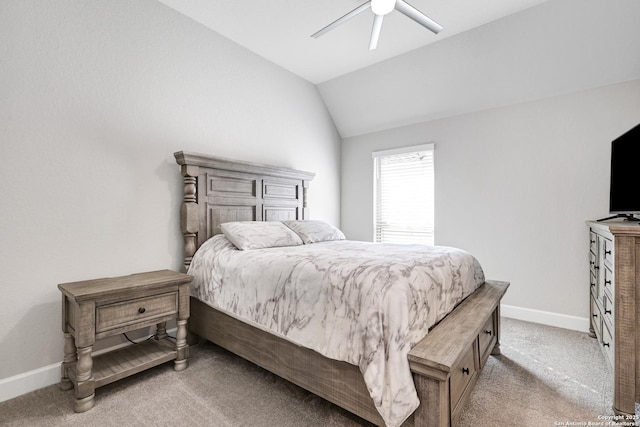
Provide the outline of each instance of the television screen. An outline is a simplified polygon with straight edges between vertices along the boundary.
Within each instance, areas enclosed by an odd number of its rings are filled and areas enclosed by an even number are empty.
[[[638,125],[613,141],[611,148],[611,168],[610,191],[610,212],[627,214],[636,213],[640,213],[640,125]]]

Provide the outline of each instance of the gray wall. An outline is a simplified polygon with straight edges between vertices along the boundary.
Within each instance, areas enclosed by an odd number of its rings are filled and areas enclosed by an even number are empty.
[[[345,139],[342,148],[342,228],[349,239],[372,240],[373,172],[372,151],[435,141],[435,244],[460,247],[474,253],[483,265],[488,278],[511,281],[512,285],[503,302],[517,307],[583,318],[588,319],[588,234],[585,221],[607,215],[611,140],[640,122],[640,79],[628,82],[522,104],[458,116]]]
[[[314,86],[153,0],[61,1],[7,0],[0,2],[0,156],[4,162],[0,172],[0,258],[1,282],[0,317],[1,379],[62,361],[63,354],[58,283],[165,268],[179,269],[182,257],[182,241],[177,220],[183,184],[172,155],[176,150],[186,150],[313,171],[318,173],[309,191],[312,217],[339,224],[340,137]]]

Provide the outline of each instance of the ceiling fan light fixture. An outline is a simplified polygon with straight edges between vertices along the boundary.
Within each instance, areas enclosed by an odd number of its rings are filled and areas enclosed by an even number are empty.
[[[376,49],[382,26],[384,16],[396,9],[403,14],[436,34],[443,30],[442,26],[409,4],[404,0],[368,0],[345,15],[339,18],[312,35],[313,39],[319,37],[370,8],[373,12],[375,16],[369,46],[370,50]]]
[[[371,0],[371,8],[374,14],[383,16],[388,14],[395,9],[396,0]]]

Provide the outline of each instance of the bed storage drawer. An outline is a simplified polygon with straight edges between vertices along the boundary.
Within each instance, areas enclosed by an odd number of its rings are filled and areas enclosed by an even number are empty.
[[[466,391],[471,389],[472,385],[475,381],[478,374],[479,365],[477,365],[478,361],[477,347],[474,341],[460,361],[452,370],[449,384],[450,386],[450,399],[452,411],[452,421],[457,419],[463,407],[461,403],[465,400],[463,397]],[[452,422],[452,425],[456,425],[456,422]]]
[[[127,329],[130,327],[138,328],[147,323],[153,324],[158,322],[165,318],[171,318],[178,310],[178,292],[171,292],[163,294],[133,299],[121,302],[96,307],[96,334],[120,328]]]
[[[480,367],[483,368],[489,356],[497,341],[497,337],[496,318],[495,320],[496,313],[494,312],[484,325],[478,337],[479,350],[480,358]]]

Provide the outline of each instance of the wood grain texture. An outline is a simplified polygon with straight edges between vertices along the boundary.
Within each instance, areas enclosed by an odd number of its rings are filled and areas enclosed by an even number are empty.
[[[496,339],[497,331],[497,325],[496,327],[497,320],[497,316],[491,316],[484,326],[479,334],[478,339],[478,344],[480,356],[480,360],[481,368],[484,366],[489,356],[497,343],[497,337]]]
[[[177,292],[171,292],[152,296],[137,298],[97,307],[96,312],[96,333],[107,331],[119,327],[125,327],[135,323],[150,321],[155,324],[165,320],[157,320],[167,317],[172,318],[178,311]]]
[[[167,270],[162,270],[119,277],[96,279],[57,285],[62,293],[63,331],[65,335],[64,358],[61,367],[61,388],[68,389],[72,385],[75,389],[76,398],[74,408],[75,412],[85,412],[94,406],[94,392],[96,388],[170,360],[176,360],[176,370],[185,369],[188,355],[188,346],[186,342],[186,320],[189,315],[188,293],[191,276]],[[159,336],[155,339],[109,352],[94,358],[92,354],[93,345],[97,339],[148,326],[158,324]],[[178,338],[175,344],[166,339],[165,321],[176,318],[178,325]]]
[[[613,407],[616,413],[622,415],[635,415],[635,403],[640,401],[640,289],[640,225],[628,222],[618,221],[603,223],[589,221],[590,233],[590,250],[595,257],[595,267],[591,264],[592,274],[596,274],[596,288],[591,293],[591,327],[600,343],[606,360],[613,365],[614,397]],[[597,240],[596,251],[594,255],[594,236]]]
[[[191,283],[192,277],[169,270],[158,270],[149,272],[132,274],[126,276],[103,278],[74,282],[59,284],[58,287],[60,291],[69,295],[77,302],[87,299],[96,300],[103,300],[112,295],[118,295],[119,297],[124,293],[133,296],[137,293],[143,292],[155,289],[166,288],[168,284],[177,286],[184,283]],[[135,283],[135,287],[131,287],[132,283]]]
[[[214,235],[220,233],[219,225],[225,222],[238,221],[262,221],[301,220],[309,217],[307,201],[309,182],[315,177],[313,173],[275,166],[231,160],[224,158],[180,151],[173,154],[181,169],[181,173],[184,178],[184,197],[181,209],[181,229],[184,239],[184,254],[183,271],[187,271],[194,253],[201,244]]]
[[[492,315],[509,286],[509,282],[487,281],[479,289],[461,303],[448,315],[428,334],[426,338],[416,345],[409,353],[409,359],[413,367],[423,370],[433,369],[446,373],[451,372],[452,367],[456,365],[463,356],[466,350],[466,346],[480,334],[486,322]]]
[[[312,350],[299,346],[279,337],[249,325],[214,309],[192,297],[191,302],[191,316],[189,320],[189,329],[198,335],[318,395],[377,425],[384,425],[383,421],[375,408],[367,390],[361,373],[356,366],[326,358]]]
[[[635,251],[635,237],[623,236],[616,236],[615,243],[615,310],[614,341],[615,345],[614,354],[614,375],[615,379],[614,390],[614,408],[618,411],[625,414],[635,414],[635,397],[636,357],[637,345],[634,349],[636,320],[635,315],[636,286]]]
[[[189,329],[194,333],[320,396],[377,425],[384,425],[370,397],[358,368],[347,363],[329,359],[317,353],[247,324],[218,311],[192,297]],[[437,361],[431,360],[429,354],[422,353],[426,349],[437,347],[441,341],[439,330],[445,330],[453,324],[466,319],[462,328],[480,331],[490,318],[496,314],[495,308],[509,285],[504,282],[489,282],[482,286],[483,292],[478,291],[467,298],[470,303],[458,305],[458,313],[451,322],[444,323],[447,318],[432,330],[420,343],[422,358],[415,355],[409,359],[422,409],[417,412],[422,426],[451,425],[449,409],[459,404],[462,408],[475,383],[480,364],[477,346],[478,334],[449,335],[448,340],[463,343],[450,346],[448,354],[455,363],[443,370],[440,354],[436,354]],[[461,385],[460,400],[450,402],[449,381],[452,372],[462,372],[462,368],[469,368],[471,377],[470,386]],[[439,418],[434,421],[434,413],[425,408],[437,401],[438,411],[446,422]],[[470,350],[474,362],[470,368],[464,357]],[[435,369],[425,370],[425,366],[439,366]],[[460,354],[453,355],[454,349],[460,349]],[[434,389],[438,390],[438,396],[432,395]],[[492,305],[494,311],[484,311]]]
[[[308,186],[314,175],[308,172],[232,160],[198,154],[179,152],[174,154],[184,179],[184,198],[181,210],[181,230],[184,236],[185,252],[184,267],[186,271],[197,248],[208,239],[219,232],[218,227],[221,223],[240,220],[259,221],[309,218],[307,200]],[[441,427],[453,425],[472,389],[482,365],[478,345],[478,335],[489,321],[494,327],[495,336],[488,341],[483,341],[483,350],[488,351],[492,345],[494,354],[499,354],[499,302],[510,284],[506,282],[488,281],[463,302],[426,336],[409,354],[410,365],[421,404],[413,416],[415,425],[423,427]],[[332,402],[377,425],[385,425],[374,406],[358,368],[347,363],[329,359],[311,350],[301,347],[261,329],[256,328],[218,311],[191,297],[191,315],[189,319],[189,330],[274,373]],[[451,402],[450,379],[453,373],[466,376],[454,384],[456,402]],[[452,422],[452,410],[457,408]]]
[[[463,354],[458,366],[451,371],[450,384],[450,401],[453,408],[452,414],[457,410],[459,411],[461,406],[461,399],[463,394],[468,387],[470,383],[477,375],[479,370],[478,361],[478,354],[476,342],[475,341],[470,344],[468,350]]]

